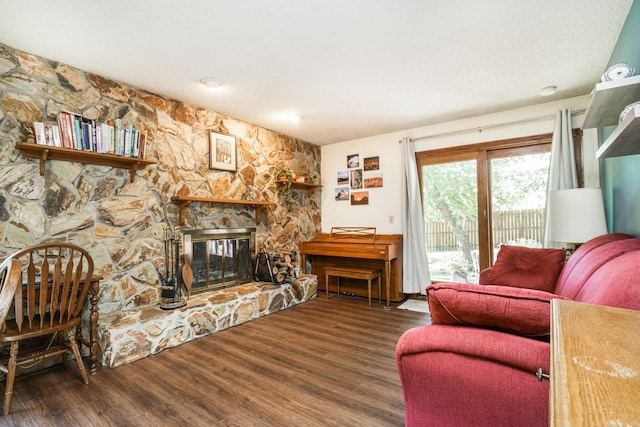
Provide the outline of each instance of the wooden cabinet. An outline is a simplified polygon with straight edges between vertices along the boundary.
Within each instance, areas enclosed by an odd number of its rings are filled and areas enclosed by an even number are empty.
[[[640,153],[640,108],[637,106],[630,111],[622,122],[618,124],[620,114],[627,106],[640,100],[640,76],[633,76],[628,78],[606,82],[598,83],[591,94],[591,99],[586,111],[583,125],[583,129],[614,125],[618,126],[596,152],[597,158],[621,156]]]
[[[640,311],[622,309],[565,300],[553,299],[551,311],[552,316],[551,323],[550,426],[625,426],[640,425],[640,321]]]
[[[145,159],[107,154],[64,148],[42,145],[34,143],[16,143],[16,147],[24,157],[40,159],[39,171],[42,176],[44,174],[47,160],[56,160],[108,166],[119,168],[125,168],[130,170],[130,181],[134,182],[136,171],[140,168],[157,162]]]

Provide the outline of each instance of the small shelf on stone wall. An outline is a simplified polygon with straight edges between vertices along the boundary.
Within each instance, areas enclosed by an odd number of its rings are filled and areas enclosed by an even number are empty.
[[[319,188],[322,186],[319,184],[315,184],[303,182],[299,182],[293,181],[291,183],[291,187],[294,188],[305,189],[309,190],[317,188]],[[287,180],[278,180],[277,179],[276,184],[283,186],[287,184]]]
[[[178,205],[179,213],[179,223],[182,227],[185,223],[184,212],[185,208],[189,206],[193,202],[215,203],[226,204],[236,204],[256,206],[256,221],[257,223],[261,210],[268,206],[275,206],[275,203],[266,201],[250,200],[240,200],[221,198],[198,197],[194,196],[175,196],[170,199]]]
[[[40,163],[39,167],[40,175],[44,175],[47,160],[56,160],[81,163],[86,164],[92,164],[130,169],[130,182],[135,181],[135,175],[137,170],[147,165],[156,164],[156,161],[132,157],[120,156],[108,154],[65,148],[41,145],[35,143],[25,142],[21,143],[16,143],[16,147],[24,157],[40,159]]]

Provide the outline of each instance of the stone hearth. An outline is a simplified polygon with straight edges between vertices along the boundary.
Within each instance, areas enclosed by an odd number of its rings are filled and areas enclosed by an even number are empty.
[[[304,275],[280,285],[261,282],[254,282],[191,297],[186,306],[173,310],[163,310],[156,306],[146,306],[107,315],[100,315],[98,326],[99,346],[102,351],[99,357],[100,363],[112,368],[146,357],[190,341],[305,302],[315,297],[317,293],[317,277],[313,275]]]

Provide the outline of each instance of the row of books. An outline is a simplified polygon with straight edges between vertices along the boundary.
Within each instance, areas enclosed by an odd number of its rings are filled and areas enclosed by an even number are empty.
[[[125,125],[121,119],[115,119],[109,120],[105,123],[70,113],[64,112],[58,116],[57,124],[38,122],[33,123],[36,144],[108,154],[139,158],[144,158],[146,135],[136,129],[134,125]]]

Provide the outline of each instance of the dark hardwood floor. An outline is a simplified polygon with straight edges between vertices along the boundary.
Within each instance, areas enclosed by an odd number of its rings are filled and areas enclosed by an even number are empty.
[[[395,345],[404,330],[430,322],[428,314],[397,309],[396,303],[389,312],[376,302],[370,309],[365,298],[341,296],[327,300],[323,294],[312,301],[191,342],[136,362],[113,369],[103,368],[90,378],[89,386],[82,383],[74,366],[70,369],[59,365],[38,373],[16,378],[11,414],[0,418],[0,425],[31,426],[361,426],[401,426],[405,423],[403,398],[395,363]]]

